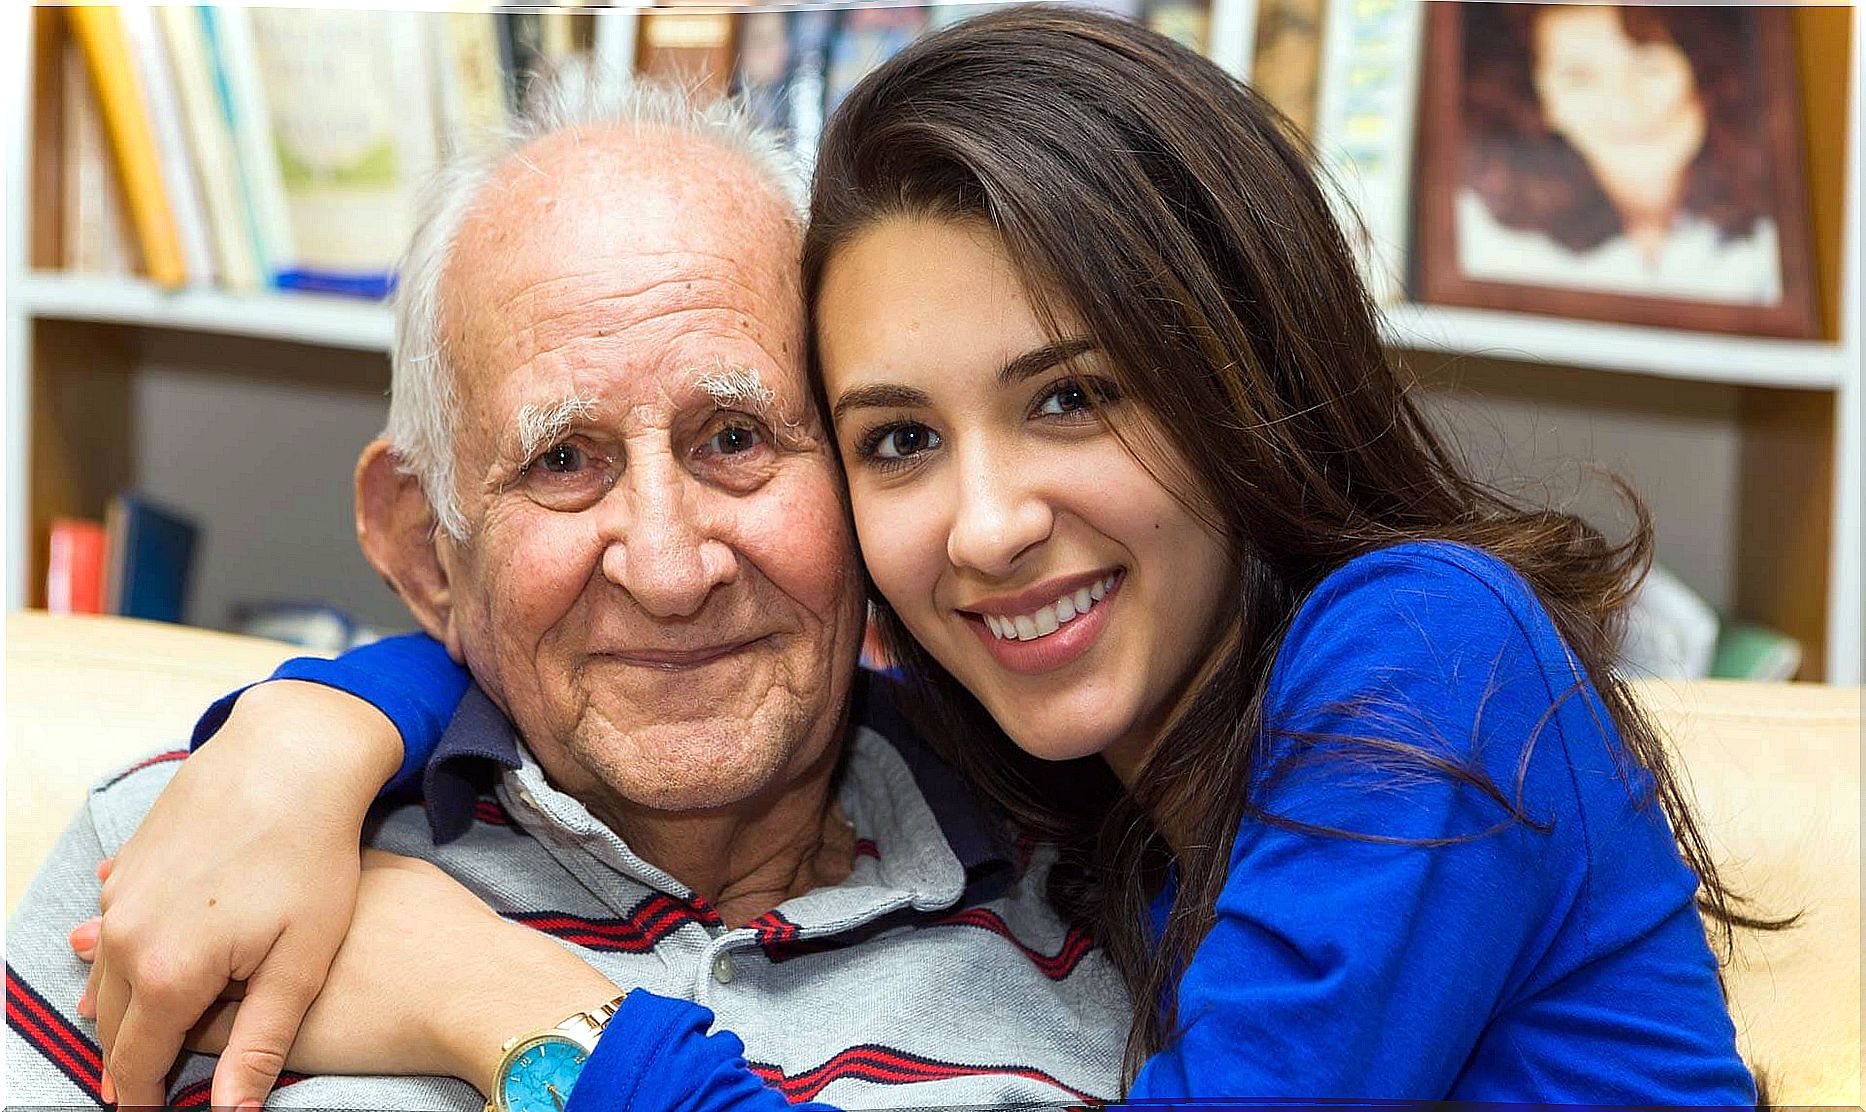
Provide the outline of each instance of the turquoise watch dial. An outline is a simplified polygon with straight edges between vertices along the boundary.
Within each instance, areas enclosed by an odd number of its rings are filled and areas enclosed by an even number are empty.
[[[547,1035],[540,1037],[509,1060],[509,1065],[498,1081],[500,1102],[508,1112],[563,1112],[569,1100],[571,1090],[581,1073],[587,1058],[585,1049],[568,1038]]]

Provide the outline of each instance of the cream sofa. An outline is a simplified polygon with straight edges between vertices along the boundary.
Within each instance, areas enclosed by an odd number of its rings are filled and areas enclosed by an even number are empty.
[[[1858,1107],[1861,1103],[1861,692],[1858,688],[1710,683],[1645,687],[1642,698],[1670,733],[1682,755],[1710,834],[1732,881],[1769,911],[1801,911],[1803,924],[1789,932],[1742,936],[1728,981],[1745,1055],[1764,1073],[1778,1104]],[[64,618],[24,612],[7,618],[7,895],[8,911],[91,782],[149,752],[185,744],[188,728],[204,704],[233,686],[260,677],[295,650],[285,645],[185,628],[109,618]]]

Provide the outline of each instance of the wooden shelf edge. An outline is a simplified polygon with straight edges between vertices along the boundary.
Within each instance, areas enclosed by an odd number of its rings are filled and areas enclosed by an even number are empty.
[[[1406,302],[1384,309],[1382,335],[1389,346],[1403,350],[1492,357],[1738,385],[1827,390],[1838,388],[1859,356],[1844,343],[1724,335]]]
[[[1491,311],[1406,303],[1386,308],[1381,324],[1386,343],[1402,350],[1521,359],[1588,368],[1739,385],[1834,390],[1858,361],[1858,353],[1841,343],[1728,336]],[[39,272],[25,274],[16,296],[25,316],[224,333],[387,353],[393,337],[393,317],[385,305],[312,294],[233,294],[211,290],[162,291],[143,280]]]
[[[26,317],[91,321],[239,335],[273,340],[387,353],[393,338],[393,316],[385,305],[340,297],[312,294],[266,293],[242,295],[207,289],[162,290],[142,279],[68,274],[41,271],[25,274],[14,296]]]

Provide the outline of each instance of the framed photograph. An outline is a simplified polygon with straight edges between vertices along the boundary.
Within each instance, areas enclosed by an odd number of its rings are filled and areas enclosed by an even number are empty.
[[[1687,329],[1798,337],[1818,336],[1790,13],[1781,8],[1437,3],[1430,4],[1417,168],[1418,198],[1413,277],[1416,297],[1424,301]]]

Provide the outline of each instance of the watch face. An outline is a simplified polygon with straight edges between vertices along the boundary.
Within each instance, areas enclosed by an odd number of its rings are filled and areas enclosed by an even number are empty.
[[[499,1078],[499,1105],[508,1112],[564,1112],[572,1089],[584,1066],[587,1054],[583,1047],[564,1037],[547,1035],[530,1041],[508,1059],[508,1065]]]

